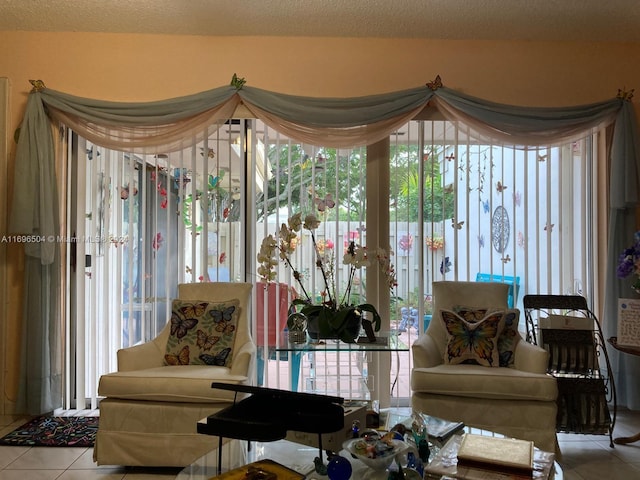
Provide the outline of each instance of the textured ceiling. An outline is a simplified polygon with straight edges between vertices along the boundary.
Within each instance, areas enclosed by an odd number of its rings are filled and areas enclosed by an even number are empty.
[[[244,35],[435,38],[444,39],[499,39],[594,41],[625,41],[640,42],[640,0],[635,0],[0,0],[0,30],[149,33],[201,35]]]

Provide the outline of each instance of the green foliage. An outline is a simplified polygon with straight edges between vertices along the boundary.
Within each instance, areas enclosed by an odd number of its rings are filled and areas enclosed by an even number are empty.
[[[328,193],[337,201],[338,208],[328,211],[327,220],[348,220],[357,221],[364,218],[365,196],[365,169],[366,157],[363,149],[352,150],[348,156],[340,154],[336,149],[324,148],[317,150],[313,158],[308,155],[299,144],[267,145],[267,154],[272,170],[272,176],[267,185],[266,202],[264,194],[259,195],[257,201],[259,222],[282,207],[288,206],[291,211],[300,211],[306,213],[313,211],[315,197],[324,198]]]
[[[266,205],[264,195],[258,197],[258,220],[262,220],[282,206],[289,206],[291,211],[311,212],[315,196],[322,198],[328,193],[337,201],[339,207],[329,212],[327,220],[359,221],[365,217],[366,148],[351,150],[348,156],[335,149],[323,148],[316,151],[314,158],[310,157],[300,144],[281,144],[267,146],[267,154],[272,170],[272,176],[267,184]],[[441,163],[444,150],[429,152],[422,156],[415,145],[393,145],[391,152],[391,208],[395,213],[394,220],[399,221],[417,221],[420,203],[419,193],[420,181],[419,160],[424,157],[424,195],[423,212],[424,220],[435,222],[454,217],[454,193],[442,185]]]
[[[395,214],[393,218],[397,221],[404,221],[415,222],[419,220],[420,202],[419,194],[421,185],[419,160],[423,161],[424,191],[424,199],[422,204],[423,218],[424,222],[438,222],[454,217],[454,209],[455,195],[453,191],[442,185],[441,160],[444,151],[433,151],[425,153],[421,158],[416,146],[401,145],[393,148],[391,175],[392,180],[391,191],[392,204]]]

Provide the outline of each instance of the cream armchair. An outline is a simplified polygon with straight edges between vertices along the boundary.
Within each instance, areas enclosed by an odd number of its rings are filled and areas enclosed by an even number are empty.
[[[414,365],[411,376],[412,407],[421,412],[450,420],[461,421],[470,426],[491,430],[509,436],[533,441],[538,448],[552,452],[556,450],[556,400],[558,392],[555,379],[546,374],[548,355],[545,350],[526,342],[517,334],[510,366],[485,366],[474,364],[445,364],[445,351],[448,339],[447,331],[441,315],[442,310],[454,310],[458,307],[508,309],[508,285],[499,283],[465,282],[435,282],[433,286],[434,314],[426,332],[418,338],[412,347]]]
[[[232,404],[235,392],[210,388],[213,382],[248,384],[254,376],[256,348],[250,334],[250,312],[252,285],[248,283],[213,283],[181,284],[178,288],[178,299],[187,301],[234,302],[239,311],[235,330],[225,325],[227,330],[234,331],[233,343],[225,353],[229,364],[223,366],[224,361],[210,356],[212,365],[166,365],[168,359],[167,344],[180,335],[179,328],[185,328],[182,340],[186,338],[186,326],[173,318],[153,341],[117,351],[118,371],[100,377],[98,395],[103,398],[99,405],[100,419],[94,450],[94,461],[101,465],[150,466],[186,466],[217,446],[215,438],[197,433],[197,421]],[[198,344],[201,345],[208,339],[198,332]]]

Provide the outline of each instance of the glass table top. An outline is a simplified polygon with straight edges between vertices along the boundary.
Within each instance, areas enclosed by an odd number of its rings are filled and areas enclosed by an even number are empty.
[[[392,352],[403,351],[409,351],[409,345],[403,342],[395,332],[385,332],[381,331],[376,333],[376,343],[369,342],[366,336],[359,337],[356,343],[346,343],[339,340],[329,339],[324,339],[317,341],[311,340],[307,337],[306,343],[297,343],[289,342],[286,334],[281,339],[280,344],[275,347],[275,351],[288,352],[299,352],[322,351],[330,352],[337,351],[354,352],[363,351],[369,352],[382,351]]]
[[[251,442],[250,447],[247,441],[226,439],[222,449],[222,473],[260,460],[269,459],[289,468],[300,474],[302,478],[309,480],[327,480],[327,476],[316,473],[314,466],[314,460],[319,454],[318,448],[284,440],[269,442]],[[210,480],[216,477],[218,470],[218,437],[211,437],[212,445],[212,451],[185,468],[178,475],[175,480]],[[374,480],[388,480],[389,470],[376,471],[352,456],[345,449],[337,453],[348,460],[352,467],[351,479]],[[502,435],[487,431],[469,427],[465,428],[450,438],[454,440],[463,433],[469,433],[502,437]],[[547,478],[551,480],[564,480],[563,471],[559,464],[555,461]],[[431,451],[430,461],[438,458],[437,454],[441,447],[444,451],[451,442],[440,445],[430,443]],[[544,480],[535,470],[531,480]],[[323,451],[323,463],[327,465],[327,456]],[[425,478],[439,478],[439,476],[425,475]],[[406,466],[406,458],[402,458],[402,464]],[[497,478],[493,475],[485,478]],[[507,476],[503,478],[512,478]]]

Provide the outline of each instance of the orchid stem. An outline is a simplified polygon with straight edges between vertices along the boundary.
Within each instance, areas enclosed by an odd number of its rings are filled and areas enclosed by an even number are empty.
[[[337,307],[334,303],[330,289],[328,279],[325,271],[323,266],[323,262],[317,261],[317,264],[322,274],[325,286],[326,291],[329,298],[329,302],[332,306]],[[312,241],[314,248],[315,254],[317,259],[320,257],[316,241],[315,235],[313,231],[311,231],[311,235]]]

